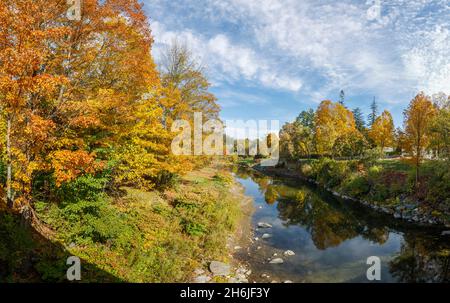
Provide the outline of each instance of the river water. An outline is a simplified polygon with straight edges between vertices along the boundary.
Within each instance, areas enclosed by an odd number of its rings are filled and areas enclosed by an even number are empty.
[[[354,202],[343,201],[312,185],[298,180],[276,178],[263,175],[255,171],[244,168],[235,168],[235,177],[244,186],[247,195],[253,197],[255,209],[252,219],[255,238],[247,249],[236,252],[236,257],[249,265],[252,270],[250,281],[263,282],[281,282],[288,281],[304,283],[313,282],[368,282],[366,271],[372,266],[367,264],[367,259],[374,255],[381,260],[381,282],[450,282],[450,236],[441,236],[442,230],[412,226],[366,208]],[[283,258],[284,264],[270,264],[269,260],[277,257]],[[259,221],[271,224],[273,228],[256,228]],[[294,252],[295,256],[284,256],[286,249]],[[262,239],[262,234],[268,234],[270,238]]]

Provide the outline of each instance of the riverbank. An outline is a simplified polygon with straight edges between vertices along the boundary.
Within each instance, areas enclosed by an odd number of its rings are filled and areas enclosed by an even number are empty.
[[[330,186],[316,174],[312,172],[312,166],[309,163],[292,167],[262,167],[256,164],[248,166],[264,174],[281,177],[294,178],[311,183],[324,189],[341,199],[348,200],[359,203],[375,211],[383,213],[392,217],[412,224],[424,226],[433,226],[445,228],[450,228],[450,214],[431,208],[429,203],[420,203],[403,194],[394,197],[390,197],[384,201],[377,201],[369,200],[369,191],[364,188],[368,186],[360,176],[355,177],[351,176],[351,172],[340,172],[341,175],[348,175],[346,176],[339,176],[331,175],[335,172],[326,171],[327,177],[333,181],[328,183]],[[400,178],[404,177],[400,172],[391,171],[387,173],[394,175],[386,186],[390,186],[393,184],[398,187],[405,186],[405,181],[401,182]],[[342,185],[345,181],[341,180],[345,178],[352,179],[353,183],[354,191],[358,192],[358,196],[352,196],[346,188]],[[376,184],[376,186],[371,185],[378,190],[385,190],[381,187],[386,184]],[[342,166],[338,169],[342,170]]]
[[[0,249],[0,282],[66,282],[66,261],[69,256],[77,256],[81,258],[82,282],[226,282],[230,281],[245,282],[248,270],[232,258],[237,246],[245,247],[244,243],[249,236],[252,207],[251,199],[244,195],[242,187],[235,182],[229,170],[219,162],[205,168],[194,171],[182,177],[174,187],[163,191],[144,191],[128,188],[120,188],[122,194],[114,197],[103,195],[69,202],[55,203],[37,202],[36,209],[40,219],[55,232],[55,238],[50,240],[43,237],[28,227],[22,225],[20,219],[11,214],[1,214],[0,234],[2,238]],[[90,190],[87,181],[80,188],[86,191]]]

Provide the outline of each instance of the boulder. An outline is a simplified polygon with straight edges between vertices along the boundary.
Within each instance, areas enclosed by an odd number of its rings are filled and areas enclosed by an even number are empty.
[[[291,250],[286,250],[284,253],[285,256],[294,256],[295,254],[296,253]]]
[[[273,259],[268,263],[273,264],[280,264],[284,263],[284,260],[281,258],[275,258]]]
[[[260,222],[256,225],[260,228],[272,228],[272,225],[268,223],[264,222]]]
[[[214,261],[213,260],[210,264],[209,268],[212,273],[216,276],[226,276],[230,274],[231,266],[222,262]]]

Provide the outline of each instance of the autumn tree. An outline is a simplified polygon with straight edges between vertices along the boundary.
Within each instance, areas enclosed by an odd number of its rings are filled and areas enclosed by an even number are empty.
[[[376,118],[369,131],[369,136],[377,146],[384,150],[385,147],[391,146],[394,142],[394,125],[392,117],[389,111],[385,110],[380,116]]]
[[[201,66],[194,57],[188,47],[175,40],[163,51],[161,63],[162,85],[170,91],[177,90],[180,92],[180,99],[178,103],[167,105],[163,104],[164,116],[170,115],[172,119],[191,117],[193,112],[201,112],[205,119],[217,119],[220,108],[217,103],[216,97],[209,91],[210,85]],[[184,117],[180,116],[182,112],[186,115]]]
[[[348,132],[350,132],[356,129],[352,112],[346,109],[343,105],[327,100],[321,102],[316,112],[315,119],[315,138],[318,154],[328,154],[332,153],[332,149],[335,142],[338,137]]]
[[[56,74],[49,71],[57,63],[51,46],[61,42],[69,31],[61,23],[55,22],[62,16],[65,7],[58,1],[29,0],[21,1],[6,0],[0,3],[0,89],[2,117],[5,122],[5,143],[2,149],[2,153],[7,166],[6,189],[6,199],[9,206],[20,208],[30,203],[31,185],[34,172],[47,166],[46,156],[55,134],[56,124],[49,116],[59,86],[64,85],[67,79],[62,75]]]
[[[155,96],[142,106],[144,93],[161,95],[160,82],[150,53],[152,40],[147,20],[140,5],[134,0],[83,1],[81,21],[69,21],[66,16],[67,7],[65,1],[52,0],[48,1],[38,0],[11,1],[1,1],[0,72],[0,96],[4,96],[1,106],[4,123],[5,143],[2,150],[8,169],[6,186],[7,199],[10,203],[14,200],[16,206],[30,205],[33,179],[38,172],[50,174],[55,178],[57,186],[75,179],[82,174],[93,173],[104,166],[102,160],[110,160],[123,147],[134,141],[136,121],[145,121],[149,126],[140,125],[141,130],[153,126],[160,121],[155,108],[159,99]],[[155,112],[150,123],[147,113],[147,109]]]
[[[431,138],[430,126],[436,114],[436,110],[430,98],[421,92],[411,101],[408,107],[404,112],[404,116],[405,132],[410,142],[411,152],[413,153],[416,167],[416,184],[419,182],[419,169],[425,149],[427,148]]]
[[[404,130],[399,127],[395,130],[394,137],[394,139],[395,151],[400,154],[402,154],[404,150],[409,150],[410,148],[408,144],[409,142]]]
[[[435,150],[436,154],[439,158],[448,158],[450,155],[450,107],[443,107],[438,109],[435,118],[431,121],[430,130],[431,139],[430,140],[431,147]]]
[[[356,128],[352,130],[344,133],[337,138],[334,143],[333,148],[333,155],[340,157],[348,157],[353,158],[362,155],[367,148],[368,144],[365,138]]]

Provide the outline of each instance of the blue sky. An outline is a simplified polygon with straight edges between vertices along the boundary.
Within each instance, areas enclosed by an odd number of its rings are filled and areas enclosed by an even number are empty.
[[[439,92],[450,93],[450,1],[444,0],[341,1],[315,0],[143,0],[145,10],[149,18],[155,41],[153,52],[157,62],[161,50],[174,39],[186,43],[205,68],[222,109],[221,117],[225,120],[232,119],[277,119],[283,123],[294,119],[301,110],[317,107],[318,103],[325,99],[337,100],[341,89],[346,92],[346,104],[349,108],[360,107],[367,116],[373,96],[378,99],[380,110],[387,109],[391,111],[397,126],[402,125],[402,111],[417,92],[422,90],[431,95]]]

